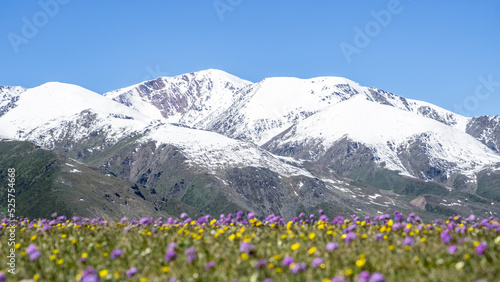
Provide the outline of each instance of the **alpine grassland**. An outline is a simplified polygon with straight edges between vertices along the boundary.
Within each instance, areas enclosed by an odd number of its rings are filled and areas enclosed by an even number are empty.
[[[98,218],[84,218],[53,215],[47,219],[3,219],[0,230],[0,256],[3,262],[13,248],[16,255],[15,274],[10,273],[8,263],[1,263],[0,281],[142,281],[362,281],[500,281],[500,226],[498,218],[477,218],[473,215],[465,217],[460,215],[426,223],[414,214],[404,215],[396,211],[391,215],[387,214],[361,218],[357,216],[328,218],[320,209],[319,214],[301,214],[289,221],[274,215],[259,219],[252,213],[239,212],[213,218],[207,215],[193,220],[183,213],[177,218],[157,218],[123,219],[118,222],[111,222]],[[15,245],[8,246],[11,228],[16,229]]]

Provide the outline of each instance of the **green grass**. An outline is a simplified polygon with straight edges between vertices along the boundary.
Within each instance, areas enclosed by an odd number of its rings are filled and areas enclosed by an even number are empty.
[[[453,239],[449,244],[444,244],[440,236],[446,226],[434,225],[434,230],[427,230],[428,224],[403,225],[411,230],[405,234],[403,229],[391,230],[392,222],[378,224],[346,221],[337,225],[323,223],[279,225],[254,221],[249,225],[234,224],[223,226],[214,223],[199,225],[194,223],[164,224],[157,221],[148,225],[109,223],[103,225],[95,224],[76,224],[72,222],[64,222],[47,231],[42,230],[40,222],[28,229],[29,222],[20,223],[16,236],[17,270],[15,276],[8,274],[9,281],[35,278],[41,281],[76,281],[89,266],[94,268],[102,281],[166,281],[174,276],[179,281],[229,281],[234,278],[243,281],[261,281],[269,277],[277,281],[325,281],[340,276],[349,281],[356,281],[362,271],[383,273],[387,281],[473,281],[477,279],[496,282],[500,277],[500,234],[493,229],[489,230],[482,226],[474,227],[458,219],[454,225],[466,224],[465,234],[450,232]],[[281,265],[285,256],[291,256],[297,263],[306,263],[307,269],[294,275],[291,270],[295,265],[288,266]],[[355,225],[356,238],[349,244],[344,241],[343,228]],[[40,257],[31,262],[25,251],[30,244],[36,245],[41,253]],[[8,256],[6,227],[0,237],[0,257]],[[169,262],[165,260],[167,246],[173,242],[179,245],[175,250],[177,257]],[[183,252],[194,246],[197,259],[190,263],[186,262],[187,255]],[[255,248],[249,254],[243,253],[239,249],[242,242],[248,242]],[[477,254],[475,246],[480,242],[486,242],[489,248],[482,254]],[[339,248],[330,252],[325,248],[328,242],[338,242]],[[139,272],[128,280],[125,273],[132,267],[136,267]],[[123,250],[123,255],[111,260],[110,256],[114,249]],[[314,258],[321,258],[324,263],[315,268],[311,265]],[[404,247],[403,239],[411,236],[415,243]],[[457,253],[449,254],[446,248],[452,244],[457,246]],[[262,259],[267,260],[261,269],[256,269],[256,262]],[[206,264],[212,261],[216,263],[214,268],[205,271]],[[386,236],[380,241],[375,240],[375,235],[380,233]],[[6,274],[7,267],[2,264],[2,271]],[[489,224],[499,224],[489,219]]]

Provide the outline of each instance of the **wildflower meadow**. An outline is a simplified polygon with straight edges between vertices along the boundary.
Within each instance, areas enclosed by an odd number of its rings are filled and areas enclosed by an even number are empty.
[[[0,230],[0,255],[3,261],[14,249],[16,256],[15,274],[10,273],[6,262],[1,265],[0,281],[131,281],[358,281],[374,282],[387,281],[500,281],[500,226],[498,218],[477,218],[473,215],[465,217],[459,215],[443,220],[424,222],[414,214],[404,216],[397,211],[392,214],[361,218],[357,216],[329,218],[320,209],[319,214],[306,216],[302,214],[289,222],[273,214],[264,219],[259,219],[252,213],[246,214],[242,212],[212,218],[208,215],[197,219],[190,219],[185,213],[176,219],[152,218],[130,219],[124,218],[119,222],[110,222],[97,218],[92,219],[75,217],[70,219],[54,214],[52,218],[35,220],[19,219],[13,224],[10,219],[3,219]],[[13,225],[16,233],[16,245],[8,246],[8,235]]]

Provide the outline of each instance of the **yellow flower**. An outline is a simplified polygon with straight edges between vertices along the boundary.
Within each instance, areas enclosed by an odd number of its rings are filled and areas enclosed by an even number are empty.
[[[106,269],[104,269],[100,271],[99,274],[100,277],[104,277],[104,276],[108,275],[109,271]]]
[[[308,252],[310,255],[315,253],[317,250],[317,248],[315,247],[311,247],[308,251]]]
[[[274,255],[273,258],[274,260],[278,261],[281,257],[278,253],[277,255]]]
[[[139,280],[141,282],[147,282],[147,278],[144,277]]]
[[[282,271],[283,270],[279,267],[275,268],[275,270],[277,273],[281,273]]]
[[[231,241],[235,239],[236,235],[235,234],[231,234],[229,237],[229,241],[230,239]]]
[[[63,234],[62,233],[61,238],[65,239],[67,236],[67,234]]]
[[[422,241],[420,242],[426,242],[426,238],[424,237],[423,236],[420,240]]]
[[[39,275],[37,274],[36,273],[33,277],[33,280],[37,281],[39,279]]]
[[[296,243],[291,246],[291,250],[295,251],[295,250],[299,249],[300,245],[299,243]]]
[[[78,240],[75,239],[71,240],[71,244],[75,244],[77,241]]]
[[[117,271],[114,272],[114,277],[117,278],[119,278],[120,277],[120,273]]]
[[[32,235],[34,236],[31,236],[30,240],[31,238],[31,241],[34,241],[37,237],[37,235]]]
[[[103,255],[103,257],[108,257],[109,256],[108,252],[104,252]]]
[[[241,253],[241,256],[242,260],[248,260],[248,255],[245,253]]]
[[[161,272],[164,273],[166,273],[170,271],[170,270],[169,266],[165,266],[161,268]]]
[[[60,250],[56,249],[52,251],[53,254],[57,254],[60,252],[58,251]]]
[[[54,259],[55,261],[56,256],[55,255],[51,255],[49,258],[49,260],[53,261]]]
[[[271,269],[272,267],[273,269],[274,265],[273,263],[269,263],[267,266],[267,268]]]
[[[392,226],[393,224],[393,220],[391,220],[393,219],[389,220],[387,224],[388,226]]]
[[[14,247],[15,249],[19,249],[21,245],[20,243],[16,243]]]
[[[390,251],[394,250],[395,246],[394,248],[394,245],[390,245],[389,247],[388,245],[388,250]]]
[[[87,258],[88,257],[88,253],[84,252],[86,253],[84,253],[80,256],[83,258]]]
[[[360,259],[356,261],[356,266],[359,268],[363,267],[366,263],[366,259],[362,258],[364,259]]]
[[[348,276],[352,275],[354,271],[352,269],[348,269],[345,271],[345,275]]]
[[[316,234],[314,233],[310,233],[308,237],[309,237],[310,240],[313,240],[316,236]]]
[[[64,259],[60,258],[62,259],[57,260],[56,263],[58,265],[62,265],[64,263]]]

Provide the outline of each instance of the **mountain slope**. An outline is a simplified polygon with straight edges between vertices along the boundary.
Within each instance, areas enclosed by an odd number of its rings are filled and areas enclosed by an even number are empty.
[[[103,96],[133,108],[143,113],[147,113],[153,118],[157,119],[162,117],[166,118],[169,122],[181,123],[192,127],[196,123],[213,115],[217,115],[231,104],[238,98],[234,95],[240,90],[251,83],[219,70],[209,70],[186,74],[174,77],[162,77],[125,88],[106,93]]]
[[[18,86],[0,86],[0,117],[4,115],[8,111],[16,106],[15,104],[19,98],[19,95],[25,91],[27,90],[23,88]]]
[[[154,204],[144,198],[142,194],[149,195],[149,189],[139,187],[131,182],[124,181],[108,174],[104,171],[86,166],[80,163],[49,151],[38,148],[29,142],[10,141],[2,140],[0,144],[0,182],[5,183],[7,179],[7,168],[15,168],[16,172],[16,215],[22,217],[27,216],[31,218],[43,217],[48,218],[54,212],[68,216],[76,215],[90,217],[95,217],[99,216],[105,219],[118,221],[123,216],[135,218],[142,216],[168,216],[168,213],[156,211]],[[3,214],[6,210],[5,203],[1,203],[0,209]],[[1,193],[6,193],[6,188]],[[6,199],[6,195],[1,196]]]
[[[153,206],[155,212],[171,214],[185,209],[192,214],[234,212],[239,209],[262,215],[273,213],[289,218],[299,213],[321,208],[331,214],[369,214],[390,212],[396,208],[407,212],[421,210],[426,214],[478,211],[484,213],[492,204],[480,196],[477,201],[448,206],[444,200],[476,199],[474,194],[496,197],[494,166],[499,163],[497,127],[498,118],[466,118],[427,103],[404,98],[375,88],[364,87],[345,78],[323,77],[310,79],[270,78],[253,84],[217,70],[208,70],[174,77],[164,77],[101,95],[74,85],[58,83],[49,83],[30,89],[9,90],[10,96],[3,99],[11,104],[0,118],[0,136],[32,142],[56,153],[76,160],[128,183],[133,183],[132,192]],[[73,180],[80,185],[87,182],[84,178]]]
[[[457,129],[445,125],[434,120],[422,117],[388,106],[379,104],[368,100],[362,96],[357,96],[349,100],[330,107],[294,126],[281,135],[265,144],[263,148],[278,154],[315,161],[322,157],[335,143],[346,137],[351,143],[360,143],[368,147],[365,152],[371,154],[370,159],[363,162],[373,161],[388,169],[402,172],[404,174],[427,180],[437,180],[453,188],[454,184],[449,181],[455,173],[466,177],[465,182],[470,181],[472,185],[475,181],[475,172],[480,171],[483,167],[500,162],[500,157],[471,136]]]

